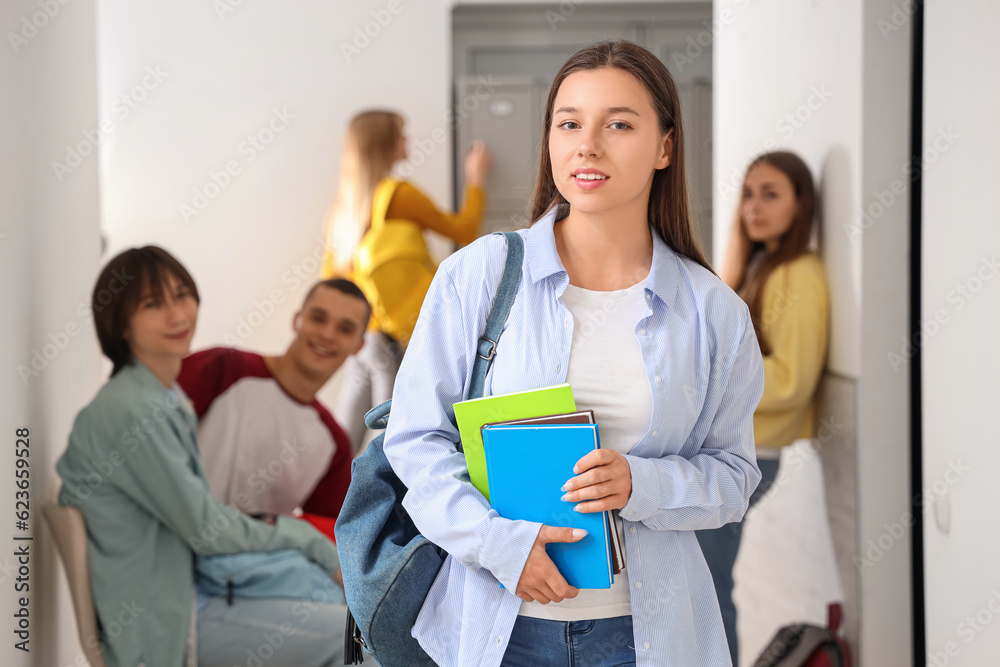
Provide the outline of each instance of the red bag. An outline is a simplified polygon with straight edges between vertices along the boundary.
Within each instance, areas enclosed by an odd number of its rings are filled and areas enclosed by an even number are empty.
[[[828,628],[822,628],[809,624],[796,624],[785,626],[779,629],[771,641],[754,663],[753,667],[851,667],[848,643],[838,634],[843,615],[842,606],[838,603],[831,603],[828,607]]]

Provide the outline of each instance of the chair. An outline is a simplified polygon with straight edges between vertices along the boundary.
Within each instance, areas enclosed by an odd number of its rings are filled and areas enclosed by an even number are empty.
[[[79,639],[84,655],[92,667],[106,667],[97,640],[99,634],[87,559],[87,534],[83,516],[77,508],[52,505],[43,509],[43,514],[53,536],[65,570],[71,594]]]

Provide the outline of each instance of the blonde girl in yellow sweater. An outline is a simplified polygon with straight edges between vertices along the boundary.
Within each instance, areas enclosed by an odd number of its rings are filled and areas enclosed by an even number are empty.
[[[493,160],[482,142],[475,142],[466,157],[464,168],[466,186],[463,207],[454,213],[438,209],[430,198],[410,182],[396,178],[391,173],[394,166],[408,158],[404,119],[399,113],[386,110],[366,110],[353,117],[349,124],[343,148],[337,197],[325,223],[326,252],[322,270],[323,279],[339,276],[355,279],[374,309],[363,349],[345,362],[345,378],[334,407],[334,416],[350,438],[355,454],[359,449],[366,430],[363,419],[366,411],[390,398],[397,370],[435,267],[423,243],[422,230],[432,230],[464,246],[477,238],[485,203],[484,182]],[[391,286],[379,291],[355,273],[360,245],[375,218],[392,221],[398,233],[393,239],[395,252],[412,257],[424,256],[427,270],[411,276],[407,270],[397,271]]]
[[[799,439],[814,436],[815,394],[827,354],[828,298],[823,266],[817,254],[809,249],[813,235],[816,204],[812,175],[807,165],[794,152],[778,151],[759,155],[748,168],[720,276],[748,304],[763,358],[765,381],[763,395],[754,415],[754,430],[758,463],[763,478],[750,500],[750,508],[768,491],[778,475],[780,449]],[[742,523],[730,523],[718,529],[696,532],[714,579],[734,666],[738,664],[738,643],[736,633],[736,610],[732,599],[733,569],[741,537]]]

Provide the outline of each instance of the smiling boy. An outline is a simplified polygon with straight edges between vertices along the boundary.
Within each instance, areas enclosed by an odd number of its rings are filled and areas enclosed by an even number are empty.
[[[350,482],[351,448],[347,436],[315,395],[348,358],[361,349],[371,310],[358,286],[345,279],[331,279],[313,285],[293,320],[294,339],[282,355],[269,357],[231,348],[210,348],[185,358],[178,382],[193,402],[199,420],[198,441],[213,496],[249,514],[286,515],[299,508],[308,513],[336,519]]]

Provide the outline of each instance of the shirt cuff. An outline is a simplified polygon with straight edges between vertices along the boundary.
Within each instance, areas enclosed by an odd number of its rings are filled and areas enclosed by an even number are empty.
[[[534,544],[542,524],[534,522],[509,520],[498,516],[491,520],[489,529],[480,554],[480,565],[488,570],[509,590],[513,592],[519,580],[528,556]]]
[[[629,500],[619,513],[622,519],[635,522],[644,521],[649,518],[660,509],[658,503],[663,494],[661,492],[661,478],[653,460],[629,455],[623,456],[630,467],[632,482],[632,492]]]

